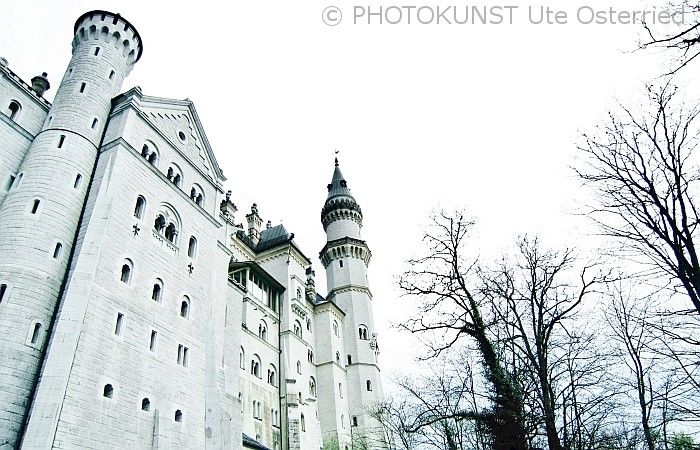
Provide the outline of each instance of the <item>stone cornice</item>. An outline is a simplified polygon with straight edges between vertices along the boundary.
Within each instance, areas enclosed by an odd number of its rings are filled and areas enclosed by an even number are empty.
[[[334,288],[327,294],[327,299],[332,301],[335,296],[342,293],[349,292],[358,292],[366,294],[369,296],[370,300],[373,298],[372,294],[369,288],[365,286],[358,285],[354,285],[350,284],[351,285],[346,285]]]
[[[351,257],[363,260],[365,265],[369,265],[372,254],[365,241],[349,237],[342,238],[327,242],[319,254],[319,257],[324,267],[327,267],[333,260]]]

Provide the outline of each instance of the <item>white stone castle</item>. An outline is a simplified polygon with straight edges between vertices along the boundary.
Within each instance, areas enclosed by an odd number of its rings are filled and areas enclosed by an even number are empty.
[[[76,21],[72,57],[52,103],[42,97],[50,85],[44,73],[25,84],[0,58],[0,419],[0,449],[97,448],[139,449],[143,448],[366,449],[384,448],[381,430],[370,411],[382,393],[371,297],[366,275],[371,253],[360,234],[363,216],[337,164],[320,217],[328,238],[319,255],[327,278],[327,297],[316,294],[311,260],[297,245],[282,225],[264,225],[255,204],[246,216],[247,225],[237,224],[231,194],[223,192],[223,177],[192,102],[144,96],[138,87],[121,94],[121,84],[143,52],[139,32],[121,15],[91,10]]]

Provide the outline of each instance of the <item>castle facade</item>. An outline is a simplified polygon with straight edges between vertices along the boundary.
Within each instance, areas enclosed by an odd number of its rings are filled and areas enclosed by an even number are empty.
[[[381,428],[370,412],[382,394],[377,343],[366,271],[372,254],[360,233],[364,216],[336,162],[320,217],[328,239],[318,255],[326,273],[327,296],[317,294],[311,258],[298,247],[284,226],[265,223],[255,204],[239,223],[232,193],[223,191],[224,177],[191,101],[149,97],[139,87],[121,93],[121,85],[143,53],[139,32],[124,17],[105,11],[90,11],[76,21],[71,58],[52,103],[42,97],[50,85],[45,73],[26,83],[0,58],[0,449],[97,448],[369,449],[384,448]]]

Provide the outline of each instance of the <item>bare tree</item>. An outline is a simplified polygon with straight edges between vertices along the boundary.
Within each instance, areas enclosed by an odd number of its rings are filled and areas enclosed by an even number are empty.
[[[633,377],[628,381],[624,376],[619,379],[628,387],[636,398],[637,409],[645,440],[645,445],[648,450],[656,450],[656,442],[652,417],[657,398],[655,387],[653,372],[656,357],[652,348],[654,337],[650,328],[648,315],[651,311],[651,306],[648,299],[642,302],[629,296],[629,291],[621,288],[619,283],[614,288],[609,310],[605,313],[613,338],[621,345],[621,359]]]
[[[698,191],[700,171],[693,153],[697,145],[698,128],[697,123],[698,110],[678,107],[674,99],[675,89],[667,85],[659,89],[649,88],[649,110],[640,114],[622,106],[620,115],[611,114],[606,124],[593,133],[584,135],[585,143],[579,147],[585,164],[578,168],[577,173],[596,193],[596,203],[590,212],[591,217],[599,224],[604,233],[619,240],[621,244],[618,254],[634,257],[642,256],[641,262],[649,263],[687,293],[696,311],[700,314],[700,257],[694,245],[700,219],[694,196]]]
[[[585,298],[591,294],[593,287],[605,279],[589,274],[591,267],[584,267],[578,275],[578,283],[574,284],[569,277],[574,261],[573,253],[569,250],[558,252],[543,248],[537,238],[531,239],[526,236],[518,241],[515,258],[504,258],[497,270],[480,270],[483,296],[491,301],[498,323],[497,328],[505,329],[522,373],[526,374],[534,389],[535,407],[540,410],[549,449],[559,450],[563,449],[558,425],[561,421],[561,401],[567,381],[574,390],[578,384],[569,377],[575,377],[577,363],[566,358],[577,349],[571,344],[579,338],[568,331],[574,325],[572,321]],[[580,407],[575,391],[569,402]]]
[[[406,294],[420,297],[422,301],[417,316],[401,326],[410,332],[439,337],[429,345],[434,357],[455,346],[462,338],[468,338],[475,344],[486,381],[490,389],[491,408],[480,411],[459,411],[454,416],[481,422],[489,432],[494,450],[520,450],[528,448],[524,426],[523,404],[520,391],[511,374],[506,371],[504,363],[499,357],[499,350],[488,333],[489,324],[484,317],[480,300],[471,286],[471,278],[475,262],[467,259],[465,252],[466,241],[473,222],[460,213],[449,214],[442,212],[434,215],[431,226],[425,234],[423,239],[427,255],[408,261],[409,269],[400,277],[399,286]]]
[[[646,34],[639,46],[643,49],[653,47],[665,48],[673,54],[677,61],[667,75],[674,74],[696,59],[700,54],[700,7],[700,3],[684,0],[669,3],[669,12],[674,15],[669,24],[659,25],[649,25],[653,20],[645,20],[644,27]]]

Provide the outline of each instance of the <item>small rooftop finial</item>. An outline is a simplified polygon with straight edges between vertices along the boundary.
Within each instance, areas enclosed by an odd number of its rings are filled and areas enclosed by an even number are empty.
[[[339,152],[338,150],[335,150],[335,166],[337,167],[339,164],[338,160],[338,156],[337,156]]]
[[[50,88],[50,84],[47,78],[47,73],[43,72],[40,76],[36,76],[31,79],[32,88],[40,97]]]
[[[230,190],[229,189],[226,193],[226,201],[230,201],[232,195],[232,191]]]

